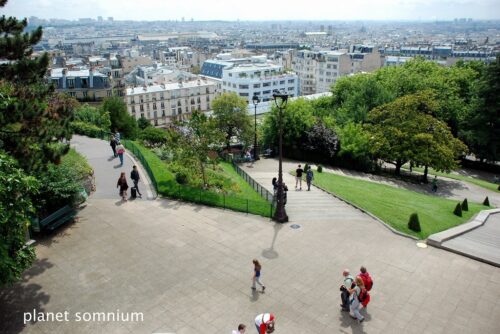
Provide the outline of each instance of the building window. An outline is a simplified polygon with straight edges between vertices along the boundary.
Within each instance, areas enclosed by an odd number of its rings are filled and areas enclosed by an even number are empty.
[[[294,79],[292,79],[288,80],[289,85],[290,84],[293,84],[294,83]]]
[[[68,92],[69,96],[74,97],[76,97],[76,93],[74,92],[69,92],[69,94]]]
[[[294,89],[294,87],[288,87],[288,91],[293,91]]]
[[[132,106],[131,110],[133,111],[131,112],[135,114],[136,110],[135,111],[135,106]]]
[[[265,87],[269,87],[271,85],[270,82],[266,82],[265,84],[264,82],[262,86]]]
[[[87,78],[82,78],[82,88],[88,88],[88,82]]]
[[[83,98],[87,98],[88,96],[88,92],[87,91],[83,91],[82,94],[83,94]]]
[[[277,81],[273,81],[273,86],[277,86],[278,82]]]
[[[153,103],[153,110],[156,110],[157,108],[156,103]]]
[[[260,88],[260,84],[255,84],[254,83],[253,88]]]
[[[107,92],[107,96],[110,97],[112,96],[112,90],[108,90]]]
[[[285,84],[285,80],[283,80],[279,82],[281,84],[279,85],[284,85]]]
[[[141,103],[140,107],[140,111],[143,112],[144,112],[144,107]]]
[[[207,86],[206,90],[206,94],[209,94],[210,92],[209,88]]]
[[[267,91],[263,91],[262,94],[266,95],[264,94],[269,94],[272,92],[269,90],[265,90]]]
[[[71,89],[75,88],[75,80],[73,79],[67,79],[68,88]]]
[[[239,96],[246,97],[244,96],[249,96],[249,94],[247,93],[239,93]]]
[[[239,89],[248,89],[249,87],[249,85],[239,85]]]

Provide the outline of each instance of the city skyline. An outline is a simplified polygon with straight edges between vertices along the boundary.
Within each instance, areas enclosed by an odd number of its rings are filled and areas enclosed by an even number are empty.
[[[483,0],[474,2],[467,0],[440,1],[434,0],[381,0],[374,2],[367,0],[353,0],[348,2],[336,3],[326,0],[317,0],[314,6],[291,6],[289,2],[280,0],[272,2],[261,0],[254,0],[251,5],[247,3],[236,3],[230,0],[219,0],[216,5],[199,0],[187,0],[175,3],[175,7],[161,0],[148,0],[140,3],[130,0],[109,0],[105,1],[91,0],[83,2],[75,0],[9,0],[6,6],[0,11],[2,15],[21,17],[27,17],[34,16],[45,19],[52,18],[74,20],[80,18],[112,17],[116,20],[173,20],[198,21],[220,20],[231,21],[242,20],[246,21],[313,20],[340,20],[344,21],[357,20],[450,20],[456,18],[472,18],[478,20],[500,19],[500,8],[496,0]]]

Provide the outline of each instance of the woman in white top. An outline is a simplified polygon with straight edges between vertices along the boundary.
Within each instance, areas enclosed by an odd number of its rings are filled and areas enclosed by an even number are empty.
[[[362,288],[364,288],[364,284],[362,278],[358,276],[355,279],[356,286],[351,289],[347,288],[351,296],[350,307],[350,313],[351,317],[356,318],[359,322],[363,322],[364,321],[364,317],[360,314],[360,306],[361,304],[359,300],[359,296],[361,293]]]

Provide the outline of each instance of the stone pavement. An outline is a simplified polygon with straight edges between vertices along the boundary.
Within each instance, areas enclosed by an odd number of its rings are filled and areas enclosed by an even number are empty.
[[[252,322],[257,313],[272,311],[277,317],[276,333],[296,334],[341,333],[500,333],[500,269],[495,267],[435,248],[419,249],[412,240],[395,235],[359,211],[331,197],[329,217],[313,216],[313,210],[299,218],[295,215],[294,222],[303,226],[295,231],[289,224],[276,224],[264,218],[163,199],[122,203],[117,197],[107,198],[92,195],[77,221],[38,243],[36,247],[38,259],[34,267],[26,272],[22,282],[0,291],[0,333],[230,333],[240,322],[248,325],[248,333],[254,333]],[[375,280],[371,303],[365,313],[366,321],[361,325],[339,310],[339,290],[342,270],[349,266],[355,273],[361,264],[367,266]],[[78,312],[116,312],[117,308],[122,312],[144,312],[144,322],[77,322],[71,316]],[[23,313],[34,309],[44,312],[69,311],[69,322],[40,322],[23,326]],[[263,264],[262,279],[267,287],[265,294],[251,292],[252,258],[260,258]],[[289,214],[298,196],[316,196],[315,192],[295,191],[290,183]],[[264,160],[255,164],[254,171],[262,176],[272,170],[262,167]],[[106,181],[97,179],[99,185]]]

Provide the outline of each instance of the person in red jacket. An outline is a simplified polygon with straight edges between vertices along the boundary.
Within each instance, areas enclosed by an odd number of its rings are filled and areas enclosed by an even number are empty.
[[[361,266],[360,271],[360,272],[357,276],[361,277],[363,281],[365,288],[369,291],[371,290],[373,285],[373,281],[370,275],[364,266]]]
[[[261,334],[273,333],[275,328],[275,318],[273,314],[271,313],[265,313],[263,314],[259,314],[255,319],[255,323],[258,333]]]

